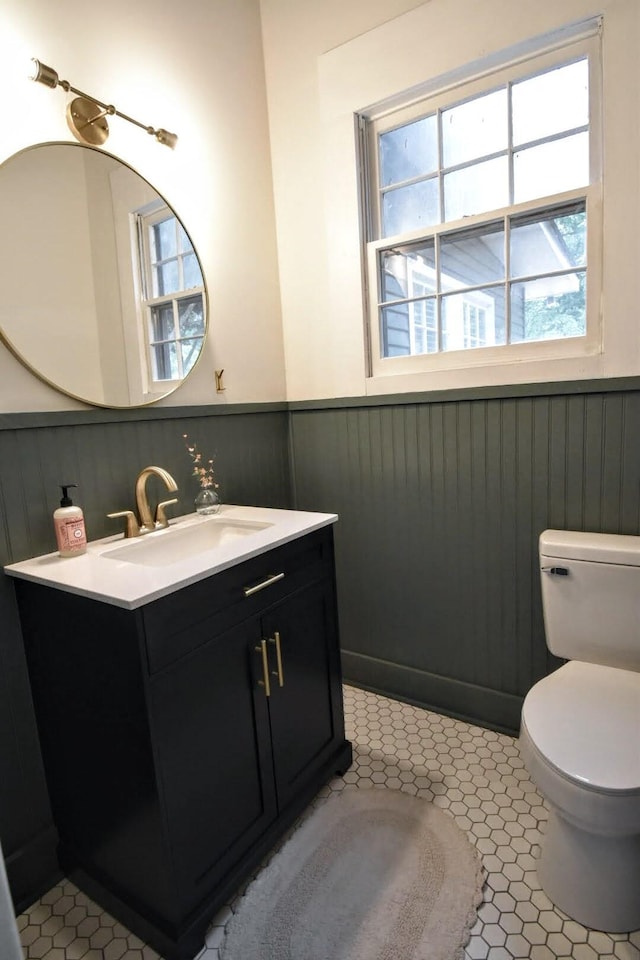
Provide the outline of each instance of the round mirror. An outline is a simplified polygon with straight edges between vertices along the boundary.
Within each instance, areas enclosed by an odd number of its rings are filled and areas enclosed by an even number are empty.
[[[0,339],[33,373],[62,392],[87,403],[108,407],[134,407],[154,402],[176,390],[200,357],[207,330],[207,297],[200,263],[187,232],[174,211],[149,183],[126,164],[106,152],[71,143],[47,143],[23,150],[0,165],[0,204],[3,226],[0,236]]]

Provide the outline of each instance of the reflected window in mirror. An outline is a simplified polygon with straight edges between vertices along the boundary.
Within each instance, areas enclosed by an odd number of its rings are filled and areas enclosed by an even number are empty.
[[[81,144],[49,143],[31,146],[0,163],[0,206],[4,223],[0,236],[0,351],[6,348],[36,376],[54,388],[82,402],[110,408],[129,408],[153,403],[173,393],[182,384],[206,338],[208,327],[206,282],[187,232],[182,229],[177,213],[146,179],[113,155]],[[37,268],[38,283],[32,280]]]
[[[205,336],[204,283],[198,260],[190,240],[181,223],[166,205],[141,214],[137,217],[140,258],[140,288],[142,292],[142,310],[145,335],[149,384],[162,383],[183,379],[191,370],[199,356]]]

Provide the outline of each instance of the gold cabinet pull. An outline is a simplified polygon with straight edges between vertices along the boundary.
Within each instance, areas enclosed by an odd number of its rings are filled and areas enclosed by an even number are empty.
[[[275,644],[277,665],[277,671],[272,671],[273,675],[278,677],[279,686],[282,687],[284,684],[282,662],[281,650],[280,635],[278,631],[274,631],[274,638],[269,638],[269,642]]]
[[[270,687],[269,668],[268,661],[267,644],[265,639],[262,639],[259,646],[255,646],[255,651],[262,655],[263,680],[258,680],[258,684],[264,687],[266,697],[270,697],[271,692]]]
[[[246,598],[262,590],[276,582],[284,578],[285,574],[282,572],[277,574],[268,576],[267,579],[251,587],[244,587],[243,591]]]

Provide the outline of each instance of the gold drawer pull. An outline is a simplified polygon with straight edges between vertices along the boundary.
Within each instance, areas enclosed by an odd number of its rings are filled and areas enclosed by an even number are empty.
[[[255,646],[255,651],[261,654],[262,658],[263,678],[262,680],[258,680],[258,684],[264,687],[266,697],[270,697],[270,687],[269,670],[267,649],[266,640],[262,639],[259,646]]]
[[[280,635],[278,631],[274,631],[274,638],[269,638],[269,642],[275,644],[276,649],[277,671],[272,671],[274,676],[278,677],[279,686],[282,687],[284,684],[282,662],[280,639]]]
[[[282,572],[278,574],[271,575],[265,580],[251,587],[244,587],[243,591],[246,598],[262,590],[276,582],[284,578],[285,574]]]

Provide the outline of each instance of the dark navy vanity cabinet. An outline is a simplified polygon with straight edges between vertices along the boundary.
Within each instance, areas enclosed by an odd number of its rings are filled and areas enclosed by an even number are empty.
[[[352,754],[344,730],[331,527],[322,528],[133,610],[28,581],[15,581],[51,801],[60,840],[60,865],[75,883],[164,956],[184,960],[200,950],[208,922],[332,775],[347,770]]]

